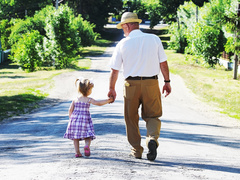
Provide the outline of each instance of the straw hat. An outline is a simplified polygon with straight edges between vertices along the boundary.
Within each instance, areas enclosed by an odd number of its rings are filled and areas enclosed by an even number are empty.
[[[118,25],[117,23],[117,28],[120,29],[122,29],[121,25],[124,24],[132,22],[138,22],[139,24],[143,21],[140,19],[138,19],[138,17],[136,13],[129,12],[125,12],[125,14],[124,12],[121,18],[121,21]]]

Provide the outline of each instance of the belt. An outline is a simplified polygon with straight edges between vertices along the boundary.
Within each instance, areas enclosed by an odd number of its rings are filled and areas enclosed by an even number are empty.
[[[158,79],[158,77],[156,74],[155,76],[147,77],[142,77],[138,76],[134,77],[130,76],[125,79],[127,80],[140,80],[153,79]]]

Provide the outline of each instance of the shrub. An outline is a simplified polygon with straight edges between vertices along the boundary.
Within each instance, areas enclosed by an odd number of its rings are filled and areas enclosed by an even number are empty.
[[[225,39],[222,30],[217,27],[213,26],[209,26],[203,23],[197,23],[195,27],[193,32],[196,32],[194,33],[190,33],[187,35],[188,45],[187,52],[195,55],[199,55],[203,57],[204,61],[210,65],[212,67],[214,67],[217,63],[221,52],[223,52]]]
[[[169,29],[170,35],[171,33],[169,44],[168,42],[169,48],[174,50],[178,53],[183,53],[185,52],[185,48],[187,45],[187,41],[184,34],[185,30],[186,29],[182,27],[184,26],[180,26],[180,27],[179,29],[177,23],[173,23],[170,27]]]
[[[91,46],[94,42],[96,39],[97,35],[93,30],[93,28],[96,26],[93,24],[91,24],[87,21],[82,19],[81,15],[77,15],[79,16],[73,19],[73,27],[74,29],[77,33],[77,38],[79,38],[80,44],[82,47]]]
[[[8,41],[9,36],[11,32],[11,30],[10,29],[12,24],[11,23],[11,22],[6,19],[7,20],[4,20],[0,21],[0,37],[2,49],[5,50],[10,49],[10,45]]]
[[[59,69],[68,67],[73,59],[74,59],[80,43],[80,39],[77,35],[73,27],[72,26],[72,21],[74,17],[72,10],[70,10],[70,8],[66,6],[61,6],[56,10],[51,12],[46,18],[45,22],[46,26],[45,29],[46,33],[46,37],[44,37],[42,49],[43,50],[39,53],[45,63],[52,65]],[[42,48],[38,47],[39,51]]]
[[[34,17],[28,17],[24,20],[17,19],[12,21],[14,25],[10,36],[9,41],[13,48],[12,54],[11,58],[16,60],[24,69],[35,70],[37,66],[53,66],[58,69],[64,68],[68,67],[75,58],[76,54],[81,46],[88,46],[92,45],[97,35],[93,30],[94,25],[89,23],[88,21],[84,21],[81,16],[75,17],[73,12],[68,6],[64,5],[56,9],[50,6],[48,6],[40,11],[36,13]],[[38,62],[34,63],[30,63],[30,67],[21,57],[26,57],[28,58],[30,54],[34,55],[34,59]],[[34,30],[38,32],[38,36],[34,39],[32,35],[33,31]],[[34,48],[26,49],[28,43],[31,42]],[[21,51],[18,47],[24,48]],[[26,36],[32,34],[27,38]],[[41,40],[37,40],[38,37]],[[22,53],[19,55],[16,53]],[[25,61],[29,62],[29,59]],[[30,38],[33,38],[31,41]]]
[[[35,71],[37,67],[41,66],[41,60],[38,54],[38,52],[36,48],[36,45],[42,41],[42,37],[38,31],[34,30],[33,31],[23,34],[22,38],[12,47],[12,51],[15,52],[14,55],[14,60],[19,63],[21,67],[25,70],[29,72],[31,72]]]

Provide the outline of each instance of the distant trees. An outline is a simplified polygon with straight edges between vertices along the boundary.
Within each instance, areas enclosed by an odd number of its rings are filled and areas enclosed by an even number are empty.
[[[1,0],[0,3],[0,20],[4,19],[19,18],[24,18],[27,14],[28,16],[32,16],[36,13],[34,12],[40,10],[43,8],[47,6],[45,5],[50,5],[53,3],[52,0],[46,0],[42,1],[36,0]]]
[[[61,2],[57,11],[55,7],[56,0],[48,0],[44,1],[32,0],[5,0],[0,2],[0,33],[2,48],[4,49],[11,49],[11,59],[19,63],[22,68],[28,71],[33,71],[42,66],[52,66],[56,68],[66,68],[73,61],[80,47],[89,46],[93,44],[97,36],[96,31],[101,31],[103,27],[108,21],[109,13],[118,13],[122,7],[122,0],[87,0],[78,0],[58,1]]]
[[[86,20],[87,20],[96,25],[95,30],[99,32],[100,31],[101,31],[104,25],[108,23],[109,12],[110,13],[118,14],[121,12],[122,8],[122,4],[123,4],[122,0],[69,0],[65,2],[65,3],[74,10],[75,15],[81,14],[82,17]]]
[[[152,28],[161,21],[171,24],[170,28],[171,37],[169,47],[179,52],[191,54],[203,57],[204,61],[213,67],[218,62],[218,58],[223,50],[237,54],[239,54],[240,49],[239,34],[239,18],[236,13],[236,6],[239,0],[140,0],[87,0],[75,0],[61,1],[60,11],[54,8],[56,0],[48,0],[41,2],[34,0],[5,0],[0,2],[0,28],[1,40],[3,49],[12,48],[12,59],[21,59],[21,57],[29,58],[19,47],[26,47],[30,44],[37,48],[37,53],[33,52],[32,56],[38,61],[34,66],[54,66],[57,68],[63,68],[69,65],[78,48],[82,46],[88,46],[92,44],[96,36],[95,31],[100,32],[103,27],[107,22],[110,13],[113,14],[120,15],[124,12],[129,10],[137,13],[139,17],[144,20],[150,20],[150,28]],[[35,36],[31,41],[26,35],[30,37]],[[22,55],[16,55],[17,52]],[[23,36],[25,38],[20,40]]]
[[[199,15],[195,12],[196,6],[193,2],[186,2],[180,6],[177,12],[178,17],[179,21],[171,25],[170,29],[171,37],[169,45],[170,45],[170,48],[174,49],[178,52],[184,53],[188,53],[194,55],[203,57],[204,61],[212,67],[217,64],[219,58],[224,49],[229,52],[233,50],[233,45],[235,48],[238,43],[233,43],[234,35],[234,28],[230,31],[230,27],[236,27],[236,21],[240,22],[239,21],[239,17],[237,20],[236,6],[237,7],[238,0],[211,0],[210,3],[205,3],[199,10]],[[198,15],[199,22],[196,18],[196,15]],[[201,6],[203,3],[196,3]],[[230,21],[234,21],[231,24]],[[237,42],[240,40],[238,38]]]
[[[58,1],[62,4],[68,5],[73,11],[75,16],[77,16],[81,13],[82,18],[96,25],[95,28],[96,31],[100,31],[103,27],[108,21],[109,13],[115,13],[117,14],[121,12],[122,8],[122,0],[62,0],[64,1],[60,0]],[[36,0],[1,0],[0,3],[0,20],[5,19],[18,18],[22,19],[26,16],[30,17],[34,16],[35,12],[40,10],[48,5],[55,6],[55,4],[56,0],[46,0],[42,1]]]

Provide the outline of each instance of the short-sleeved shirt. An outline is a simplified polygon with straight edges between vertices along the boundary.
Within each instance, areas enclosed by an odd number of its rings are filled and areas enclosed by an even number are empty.
[[[139,76],[145,77],[149,77],[160,74],[160,63],[166,61],[167,59],[162,43],[159,37],[153,34],[144,33],[138,29],[130,32],[130,34],[119,42],[116,47],[110,61],[110,66],[112,69],[119,70],[123,67],[123,74],[125,79],[130,76],[134,77]]]

